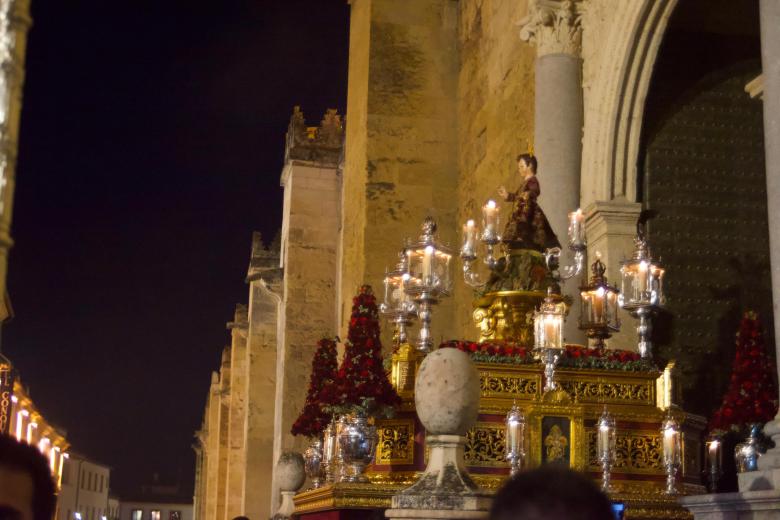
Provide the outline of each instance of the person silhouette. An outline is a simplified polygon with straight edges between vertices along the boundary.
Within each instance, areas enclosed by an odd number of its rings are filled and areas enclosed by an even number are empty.
[[[489,516],[489,520],[614,520],[611,504],[609,500],[590,479],[581,474],[557,465],[547,465],[536,469],[519,473],[506,482],[496,495]]]
[[[51,475],[47,459],[35,448],[29,445],[20,443],[11,437],[0,433],[0,520],[51,520],[55,511],[56,501],[56,490]]]

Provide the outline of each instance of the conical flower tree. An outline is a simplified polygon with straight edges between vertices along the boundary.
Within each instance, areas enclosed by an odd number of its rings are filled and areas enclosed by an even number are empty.
[[[736,352],[729,387],[718,410],[714,414],[710,424],[710,430],[740,430],[750,423],[765,423],[773,419],[778,409],[777,385],[775,379],[775,364],[768,354],[764,340],[761,325],[756,313],[748,310],[742,319],[736,337]]]
[[[338,372],[336,390],[337,406],[340,412],[356,412],[368,414],[389,415],[392,409],[402,401],[388,379],[383,366],[378,312],[375,296],[370,286],[364,284],[354,298],[344,359]]]
[[[319,342],[313,358],[308,391],[304,407],[300,415],[292,426],[291,433],[295,435],[301,435],[312,437],[320,435],[330,421],[330,415],[323,410],[324,403],[320,402],[320,396],[324,388],[334,387],[337,371],[337,351],[335,341],[323,338]]]

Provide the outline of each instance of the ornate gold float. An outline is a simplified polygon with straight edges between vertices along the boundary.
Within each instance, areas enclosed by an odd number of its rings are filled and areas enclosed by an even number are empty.
[[[605,405],[617,422],[617,455],[612,471],[612,499],[626,503],[626,519],[691,518],[677,503],[676,497],[665,494],[665,472],[662,464],[661,423],[669,409],[682,427],[683,460],[678,483],[683,494],[702,494],[700,445],[705,419],[681,410],[675,398],[675,378],[671,370],[630,371],[559,368],[555,374],[561,389],[543,394],[543,366],[536,364],[476,363],[480,374],[482,396],[478,423],[468,432],[465,450],[466,464],[474,480],[487,491],[496,491],[510,473],[504,450],[504,417],[515,401],[521,407],[529,423],[527,468],[546,463],[563,464],[599,479],[602,471],[597,459],[595,424]],[[393,357],[392,371],[393,382],[403,397],[403,405],[394,418],[376,421],[379,436],[375,462],[369,469],[370,484],[335,484],[298,494],[295,499],[296,511],[301,513],[334,508],[389,508],[392,495],[413,483],[426,464],[425,433],[414,412],[413,377],[421,359],[414,349],[403,346]]]

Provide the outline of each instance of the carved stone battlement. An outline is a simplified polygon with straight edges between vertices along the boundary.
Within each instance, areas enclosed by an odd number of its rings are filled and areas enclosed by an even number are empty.
[[[304,115],[299,106],[295,106],[290,121],[286,137],[285,163],[294,160],[308,161],[318,163],[324,166],[337,167],[341,158],[345,132],[344,122],[341,116],[337,113],[337,109],[327,109],[319,126],[310,127],[306,125]]]
[[[280,267],[280,238],[278,234],[267,248],[262,239],[262,233],[255,231],[252,236],[252,247],[250,261],[246,281],[249,282],[259,279],[263,279],[267,284],[274,284],[281,280],[282,276],[282,270]]]

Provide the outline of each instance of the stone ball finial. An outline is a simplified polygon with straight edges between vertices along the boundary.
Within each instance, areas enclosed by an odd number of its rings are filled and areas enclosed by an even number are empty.
[[[294,492],[300,489],[305,480],[304,460],[302,454],[295,452],[285,452],[281,454],[276,466],[277,476],[279,487],[282,492]]]
[[[415,385],[415,401],[418,417],[428,433],[435,435],[464,435],[475,423],[478,415],[480,396],[480,383],[479,374],[474,364],[466,353],[453,348],[442,348],[427,355],[420,366]]]

